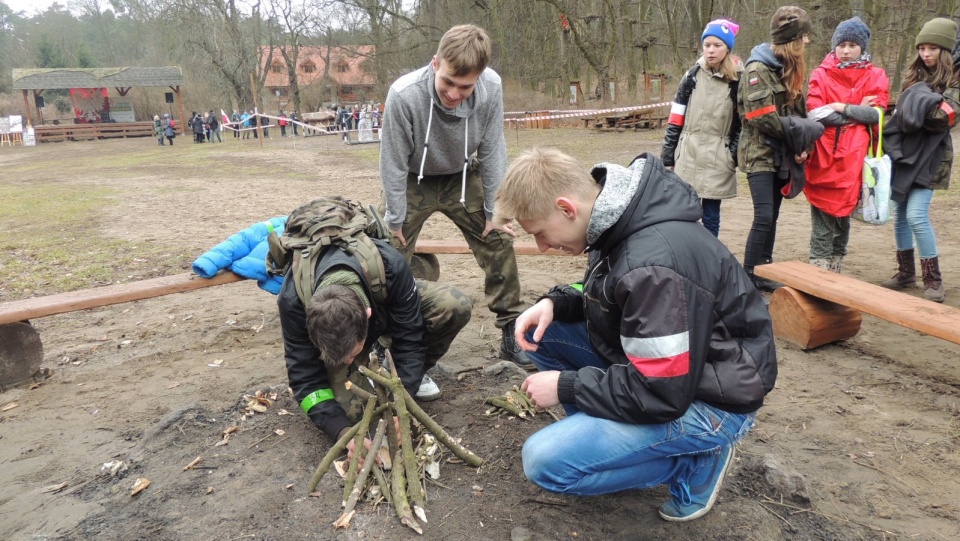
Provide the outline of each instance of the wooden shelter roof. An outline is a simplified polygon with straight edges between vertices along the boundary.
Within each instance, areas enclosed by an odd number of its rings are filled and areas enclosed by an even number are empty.
[[[178,86],[185,84],[181,67],[171,66],[169,67],[138,67],[92,68],[14,69],[12,73],[14,90],[31,90],[116,87],[155,87]]]

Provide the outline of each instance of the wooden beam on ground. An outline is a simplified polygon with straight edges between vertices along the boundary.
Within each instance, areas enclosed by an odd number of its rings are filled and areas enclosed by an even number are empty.
[[[225,271],[210,279],[204,279],[192,273],[187,273],[101,287],[0,303],[0,324],[18,322],[57,314],[133,301],[240,281],[245,279],[229,271]]]
[[[442,254],[473,254],[465,241],[432,240],[422,239],[418,239],[415,251],[417,253]],[[540,251],[535,242],[514,242],[514,250],[517,255],[546,255],[550,256],[561,255],[571,255],[564,251],[551,249],[544,252]]]
[[[930,301],[861,281],[849,276],[833,273],[804,262],[790,261],[755,266],[756,275],[776,281],[814,297],[860,311],[899,325],[955,343],[960,344],[960,309]],[[774,305],[775,297],[771,297],[771,317],[778,310]],[[818,312],[822,309],[812,305],[802,309]],[[781,322],[782,329],[786,322]],[[779,299],[786,300],[786,296]]]

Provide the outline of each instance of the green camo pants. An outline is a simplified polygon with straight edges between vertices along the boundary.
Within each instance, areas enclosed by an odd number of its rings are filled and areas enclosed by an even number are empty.
[[[520,299],[520,286],[516,258],[513,248],[513,238],[504,233],[493,231],[485,238],[480,237],[486,225],[483,203],[482,183],[478,173],[468,173],[465,203],[460,204],[461,188],[461,174],[433,176],[426,176],[418,183],[416,174],[408,174],[407,197],[407,213],[402,229],[407,245],[399,248],[409,262],[412,258],[421,229],[429,217],[436,212],[440,212],[452,221],[461,231],[478,264],[485,274],[484,291],[485,299],[490,310],[496,314],[496,327],[501,328],[514,321],[525,308]],[[385,211],[385,201],[381,192],[380,213]]]
[[[421,297],[421,312],[425,321],[424,343],[426,350],[425,371],[435,365],[440,358],[448,351],[454,339],[470,320],[472,311],[472,303],[467,296],[452,286],[420,280],[415,280]],[[328,368],[331,388],[338,403],[342,406],[352,423],[360,421],[364,401],[356,397],[345,388],[345,382],[349,381],[365,390],[372,391],[371,383],[351,364],[334,369]],[[370,353],[370,348],[366,348],[357,358],[357,362],[366,362]],[[389,348],[390,336],[380,336],[380,343]]]
[[[811,205],[811,223],[812,229],[810,247],[810,258],[828,260],[834,257],[842,257],[846,255],[850,234],[850,217],[838,218],[827,214]]]

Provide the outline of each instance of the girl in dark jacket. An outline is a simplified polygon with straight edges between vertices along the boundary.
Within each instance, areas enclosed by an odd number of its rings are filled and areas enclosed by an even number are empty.
[[[738,104],[742,125],[738,155],[740,169],[747,174],[754,208],[754,217],[745,250],[743,266],[759,290],[773,291],[779,284],[754,275],[754,266],[771,262],[776,234],[776,225],[783,196],[781,191],[788,179],[778,178],[778,151],[783,145],[784,135],[780,117],[793,116],[805,117],[805,100],[802,92],[806,72],[804,53],[811,27],[810,19],[804,9],[793,6],[784,6],[776,11],[771,22],[771,43],[763,43],[752,49],[738,88]],[[809,154],[805,151],[797,155],[783,158],[803,163]]]
[[[916,39],[917,55],[904,74],[903,89],[895,110],[884,129],[887,150],[894,162],[891,198],[894,215],[894,228],[897,251],[898,273],[881,283],[885,288],[898,289],[916,286],[916,273],[914,255],[914,238],[919,252],[926,299],[938,302],[945,301],[945,292],[940,271],[936,241],[929,215],[929,209],[934,189],[948,189],[953,157],[951,130],[960,114],[960,91],[954,71],[951,53],[955,45],[958,25],[950,19],[937,18],[925,23]]]

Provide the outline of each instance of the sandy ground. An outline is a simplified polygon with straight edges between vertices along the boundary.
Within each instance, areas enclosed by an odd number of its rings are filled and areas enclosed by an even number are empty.
[[[33,390],[23,387],[0,393],[0,405],[17,404],[0,415],[0,539],[350,539],[393,540],[419,537],[399,523],[388,506],[362,502],[349,530],[334,530],[342,493],[338,480],[328,474],[313,498],[305,490],[312,472],[332,442],[311,425],[288,394],[275,299],[248,282],[34,320],[45,345],[44,365],[55,374]],[[488,462],[480,470],[444,462],[438,482],[429,482],[425,539],[605,540],[610,539],[957,539],[960,535],[960,347],[866,316],[858,337],[807,352],[778,341],[780,377],[752,432],[745,438],[713,512],[691,524],[667,524],[655,512],[668,493],[662,488],[591,498],[564,497],[544,492],[524,479],[518,453],[526,436],[552,421],[546,414],[531,420],[486,416],[483,399],[522,381],[518,373],[487,374],[481,369],[495,363],[499,334],[482,299],[480,270],[470,256],[441,256],[442,281],[453,283],[474,298],[474,318],[442,362],[437,378],[445,397],[426,408],[443,426]],[[378,194],[376,145],[347,146],[332,137],[269,140],[262,151],[255,142],[197,146],[180,137],[175,147],[158,147],[151,139],[51,144],[31,149],[0,149],[1,184],[109,187],[119,193],[112,205],[89,218],[98,225],[95,235],[76,239],[79,257],[84,245],[105,237],[130,241],[131,250],[149,246],[152,255],[111,273],[115,282],[185,272],[194,258],[233,233],[267,217],[284,214],[315,195],[341,193],[371,203]],[[625,163],[641,151],[659,152],[660,131],[608,133],[558,129],[507,133],[511,156],[534,144],[554,144],[591,164],[602,161]],[[893,227],[857,224],[853,232],[847,274],[875,283],[893,273]],[[938,192],[933,208],[949,305],[960,305],[958,197]],[[579,257],[520,257],[523,294],[528,303],[552,285],[579,279],[583,262]],[[802,198],[784,204],[776,253],[778,260],[807,259],[810,211]],[[723,202],[721,240],[740,256],[753,211],[744,183],[739,198]],[[244,417],[242,396],[260,389],[278,391],[278,401],[265,413]],[[424,238],[458,238],[452,224],[437,216],[425,228]],[[129,468],[114,477],[100,471],[103,463],[121,459]],[[129,491],[136,478],[150,478],[151,486],[133,498]],[[0,216],[0,234],[25,234]],[[228,426],[238,426],[228,445],[216,446]],[[195,457],[203,456],[202,469],[182,470]],[[0,288],[0,301],[16,298]],[[82,157],[87,167],[70,166]]]

